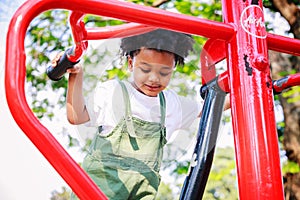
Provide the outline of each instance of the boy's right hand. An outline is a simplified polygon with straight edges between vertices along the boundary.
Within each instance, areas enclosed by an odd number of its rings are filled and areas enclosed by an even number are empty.
[[[67,73],[74,74],[84,73],[83,72],[82,65],[79,63],[75,65],[73,66],[75,67],[67,69]]]
[[[72,74],[82,73],[83,69],[82,71],[82,67],[80,63],[77,64],[73,66],[75,67],[69,68],[67,69],[66,72]],[[59,61],[64,54],[65,52],[63,51],[59,53],[55,56],[55,58],[51,61],[51,65],[54,69],[56,67]]]
[[[63,55],[65,52],[63,51],[59,53],[55,56],[55,57],[51,62],[53,68],[56,67],[60,59]]]

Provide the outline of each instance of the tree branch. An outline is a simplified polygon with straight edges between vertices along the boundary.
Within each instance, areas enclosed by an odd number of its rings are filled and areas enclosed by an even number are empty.
[[[296,4],[287,0],[273,0],[271,1],[273,5],[287,21],[289,24],[291,28],[291,32],[294,34],[295,38],[300,38],[300,10]]]

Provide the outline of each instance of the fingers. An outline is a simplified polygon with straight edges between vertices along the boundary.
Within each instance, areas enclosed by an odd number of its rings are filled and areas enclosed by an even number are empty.
[[[82,68],[81,64],[77,64],[72,68],[67,69],[67,73],[75,74],[82,73]]]
[[[55,56],[55,57],[51,62],[52,67],[56,67],[58,62],[63,55],[64,53],[64,51],[63,51],[59,53]]]
[[[73,67],[66,70],[68,71],[65,72],[74,74],[81,73],[83,71],[82,68],[83,67],[79,64],[77,64]],[[59,53],[55,56],[55,57],[51,62],[51,64],[53,68],[56,67],[59,61],[64,54],[65,52],[63,51]]]

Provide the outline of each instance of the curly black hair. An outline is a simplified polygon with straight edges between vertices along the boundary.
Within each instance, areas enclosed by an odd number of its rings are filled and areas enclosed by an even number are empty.
[[[189,35],[182,33],[177,32],[163,29],[158,29],[142,34],[124,38],[121,41],[120,47],[122,56],[129,56],[133,58],[136,54],[137,55],[142,47],[149,49],[153,49],[159,51],[164,51],[172,53],[175,55],[175,65],[184,65],[184,58],[188,55],[189,51],[192,51],[194,42],[193,38]]]

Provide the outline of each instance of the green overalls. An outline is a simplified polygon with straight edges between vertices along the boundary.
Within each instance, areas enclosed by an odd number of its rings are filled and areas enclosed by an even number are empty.
[[[111,133],[106,136],[96,135],[91,145],[90,153],[85,158],[82,165],[85,170],[106,195],[110,200],[138,200],[155,199],[160,181],[160,177],[159,173],[163,151],[163,147],[166,143],[165,116],[165,100],[162,92],[159,94],[161,111],[161,119],[160,123],[153,122],[149,122],[136,118],[132,116],[129,96],[125,85],[120,81],[122,88],[123,96],[126,107],[125,115]]]

